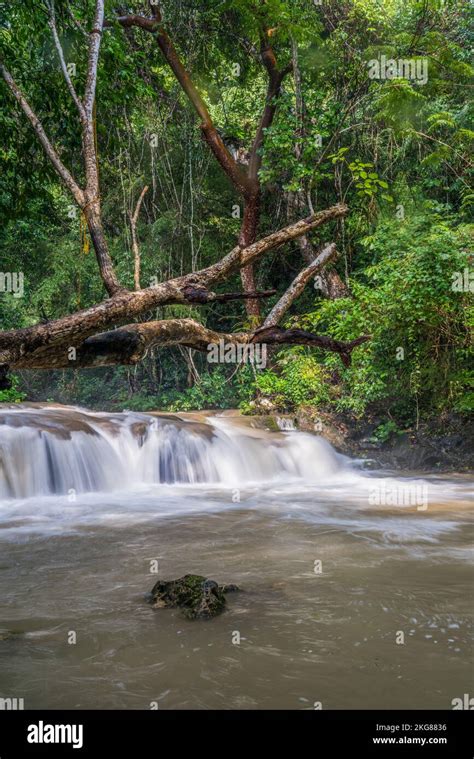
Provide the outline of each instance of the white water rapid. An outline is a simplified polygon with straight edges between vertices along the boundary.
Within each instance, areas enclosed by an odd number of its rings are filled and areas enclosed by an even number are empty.
[[[25,498],[36,496],[127,490],[143,484],[182,484],[215,483],[231,486],[245,483],[294,478],[322,482],[346,466],[345,457],[338,455],[324,439],[303,433],[291,435],[266,435],[234,426],[225,418],[212,417],[205,423],[139,413],[104,414],[57,406],[58,407],[5,409],[0,414],[0,498]]]

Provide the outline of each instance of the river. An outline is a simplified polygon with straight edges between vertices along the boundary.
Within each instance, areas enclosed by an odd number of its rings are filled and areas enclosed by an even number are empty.
[[[315,709],[450,709],[452,700],[472,691],[472,484],[466,475],[373,471],[339,454],[323,438],[294,430],[270,432],[237,415],[102,413],[52,405],[0,407],[0,697],[24,698],[25,709]],[[243,592],[227,595],[227,610],[210,621],[186,621],[178,610],[153,610],[143,599],[158,578],[171,579],[192,572],[241,587]]]

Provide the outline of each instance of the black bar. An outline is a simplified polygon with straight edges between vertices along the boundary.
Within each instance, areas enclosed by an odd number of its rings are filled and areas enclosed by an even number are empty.
[[[257,738],[260,749],[269,757],[273,751],[276,757],[288,752],[291,757],[306,755],[311,759],[360,756],[453,757],[457,759],[472,759],[474,745],[472,711],[216,711],[4,711],[0,712],[0,759],[22,759],[26,757],[115,757],[126,756],[139,759],[144,756],[162,756],[189,751],[199,755],[224,757],[238,753],[244,758],[255,752]],[[67,738],[73,743],[49,742],[50,736],[60,741]],[[28,736],[32,739],[44,739],[42,743],[28,743]],[[70,727],[63,732],[55,727],[61,725]],[[82,726],[82,736],[78,728],[72,733],[72,726]]]

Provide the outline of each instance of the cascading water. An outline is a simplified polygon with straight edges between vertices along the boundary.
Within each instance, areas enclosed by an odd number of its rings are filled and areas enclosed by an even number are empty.
[[[253,437],[251,432],[234,427],[224,418],[211,418],[207,424],[139,413],[103,414],[62,407],[33,408],[21,407],[16,409],[7,409],[0,413],[0,498],[20,498],[67,493],[108,492],[123,489],[132,489],[134,485],[166,483],[171,484],[221,483],[227,485],[292,478],[302,478],[309,482],[324,481],[345,466],[345,459],[334,451],[325,440],[303,433]]]

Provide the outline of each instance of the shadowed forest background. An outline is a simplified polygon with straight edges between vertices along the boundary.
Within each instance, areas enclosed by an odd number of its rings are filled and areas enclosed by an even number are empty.
[[[272,125],[265,130],[258,178],[261,190],[259,238],[333,204],[347,203],[349,214],[269,254],[255,269],[256,289],[278,291],[263,304],[268,310],[323,243],[334,241],[337,246],[336,277],[325,276],[308,285],[286,315],[284,325],[348,341],[368,333],[372,339],[353,352],[351,366],[344,367],[338,355],[302,346],[270,349],[267,369],[208,363],[205,355],[185,347],[153,348],[139,365],[82,370],[15,371],[12,389],[0,391],[0,401],[51,400],[103,409],[172,410],[239,407],[245,411],[328,411],[385,418],[381,435],[445,414],[466,414],[473,406],[472,375],[468,368],[474,282],[470,246],[472,242],[472,112],[467,95],[473,86],[469,61],[473,8],[467,2],[351,0],[316,4],[308,0],[228,0],[163,0],[163,22],[231,154],[245,168],[264,102],[268,77],[258,52],[262,27],[281,67],[291,68],[281,84]],[[148,187],[137,216],[136,237],[140,252],[142,287],[213,264],[235,245],[242,224],[243,202],[202,138],[196,114],[151,35],[134,28],[122,29],[114,20],[116,13],[148,13],[147,3],[108,4],[99,62],[95,119],[104,226],[118,278],[127,288],[134,289],[134,259],[131,218],[143,189]],[[7,330],[50,321],[99,302],[105,293],[81,212],[76,209],[7,88],[1,81],[0,271],[24,273],[24,297],[0,293],[0,328]],[[74,106],[62,75],[48,22],[48,3],[0,2],[0,53],[72,173],[81,176],[81,141]],[[83,0],[55,3],[56,23],[74,84],[82,91],[87,63],[82,24],[89,29],[94,3]],[[256,319],[241,300],[200,306],[165,306],[149,314],[150,319],[193,316],[215,331],[233,332],[248,328]],[[426,84],[405,78],[370,79],[368,62],[381,57],[428,62]],[[238,272],[226,283],[233,292],[241,288]]]

